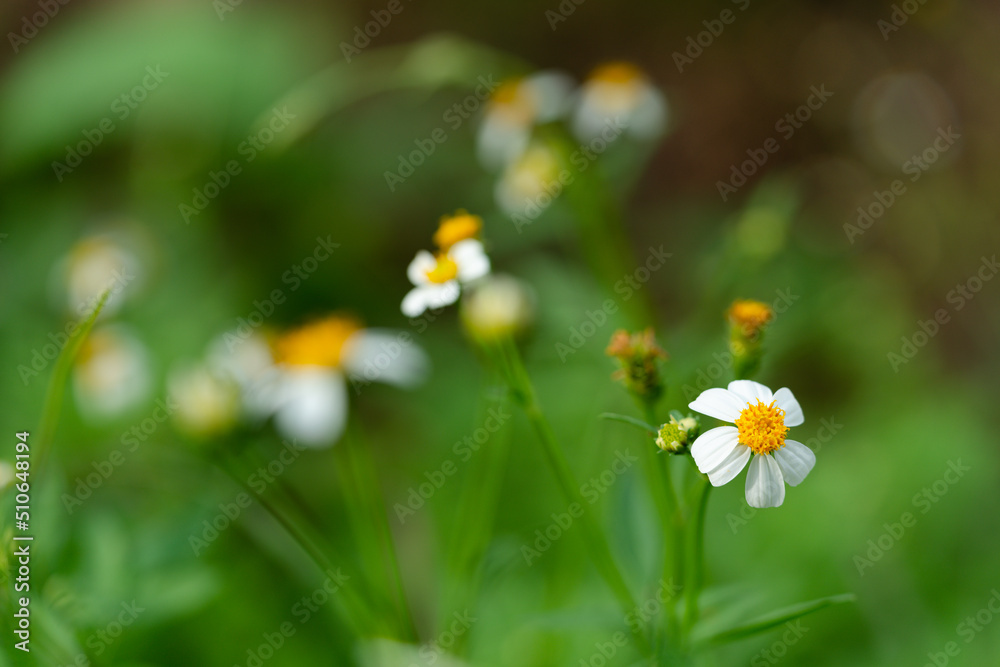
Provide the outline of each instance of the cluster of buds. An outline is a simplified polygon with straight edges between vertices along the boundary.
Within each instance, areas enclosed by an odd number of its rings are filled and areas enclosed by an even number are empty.
[[[690,414],[686,418],[678,413],[672,413],[669,421],[661,426],[656,439],[656,445],[663,451],[670,454],[683,454],[687,452],[691,443],[699,435],[700,425],[698,419]]]
[[[767,304],[752,300],[738,300],[733,303],[727,312],[727,318],[730,324],[730,336],[729,345],[733,358],[734,375],[739,379],[747,378],[754,374],[760,365],[764,332],[767,325],[774,317],[774,312]]]
[[[664,386],[659,370],[659,362],[668,358],[666,352],[658,346],[655,340],[653,329],[648,328],[641,332],[630,334],[624,330],[615,331],[606,350],[608,355],[617,359],[622,367],[613,375],[615,379],[622,380],[629,392],[644,404],[654,404],[664,393]]]

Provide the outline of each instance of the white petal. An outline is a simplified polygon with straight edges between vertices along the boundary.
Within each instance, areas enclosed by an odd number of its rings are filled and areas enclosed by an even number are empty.
[[[472,281],[487,275],[490,270],[490,261],[483,248],[482,243],[474,239],[467,239],[454,245],[448,253],[458,266],[458,280],[463,283]]]
[[[665,98],[655,87],[646,85],[629,119],[629,132],[637,138],[647,140],[653,139],[661,135],[667,123],[668,109]]]
[[[774,456],[783,474],[785,482],[796,487],[807,475],[815,465],[816,459],[814,452],[802,443],[792,440],[785,440],[785,446],[775,451]]]
[[[771,455],[766,454],[755,456],[750,464],[746,484],[746,500],[751,507],[758,508],[778,507],[783,503],[785,492],[784,482],[782,473],[777,463]]]
[[[521,122],[512,119],[509,115],[495,111],[486,113],[480,126],[477,138],[477,154],[482,164],[489,169],[498,169],[518,158],[528,146],[530,138],[530,126],[526,126]]]
[[[275,427],[282,435],[295,440],[304,446],[323,447],[331,445],[342,433],[346,422],[348,401],[346,387],[343,376],[336,372],[321,367],[299,367],[286,369],[283,375],[279,399],[280,405],[275,415]]]
[[[736,394],[721,388],[712,388],[701,393],[693,402],[689,403],[689,408],[700,413],[725,421],[734,422],[747,406],[747,401]]]
[[[737,380],[729,383],[728,390],[736,394],[749,404],[755,404],[759,401],[768,406],[773,399],[773,395],[770,389],[764,385],[750,380]]]
[[[433,255],[429,252],[425,250],[421,250],[416,255],[407,268],[407,275],[412,284],[417,286],[421,286],[428,283],[427,272],[433,270],[437,263]]]
[[[413,287],[404,298],[401,305],[401,309],[404,315],[408,317],[419,317],[427,308],[426,292],[424,287]]]
[[[691,448],[691,453],[698,468],[701,472],[706,473],[713,470],[726,459],[739,444],[738,437],[738,428],[731,426],[712,428],[697,438]]]
[[[774,399],[778,407],[784,410],[786,414],[784,420],[785,425],[791,427],[798,426],[804,423],[804,416],[800,405],[789,389],[783,387],[774,393]]]
[[[750,457],[751,453],[750,448],[740,443],[732,452],[720,465],[713,470],[707,473],[713,486],[720,486],[726,484],[744,469]]]
[[[352,381],[357,378],[362,385],[370,381],[384,382],[400,386],[412,386],[422,381],[427,375],[429,364],[427,356],[413,341],[413,337],[404,332],[400,332],[383,329],[363,329],[346,340],[343,356],[343,364]]]
[[[422,314],[426,309],[436,309],[455,303],[460,293],[459,283],[453,280],[442,284],[430,284],[413,288],[403,300],[401,308],[403,313],[409,317],[416,317]]]
[[[537,73],[525,80],[523,84],[526,88],[533,104],[537,123],[544,123],[556,119],[564,113],[568,107],[573,86],[572,78],[560,72],[550,70]]]
[[[572,120],[573,134],[582,141],[589,141],[600,136],[603,131],[611,124],[614,119],[601,109],[598,103],[593,99],[594,94],[586,94],[581,95]]]

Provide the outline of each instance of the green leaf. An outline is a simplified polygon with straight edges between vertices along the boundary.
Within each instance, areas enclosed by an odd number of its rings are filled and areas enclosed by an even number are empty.
[[[698,643],[715,645],[739,640],[765,632],[786,623],[832,605],[856,601],[856,595],[848,593],[826,597],[789,606],[775,611],[748,623],[698,639]]]
[[[37,470],[41,473],[49,446],[54,434],[70,370],[79,351],[93,327],[111,292],[110,288],[103,293],[92,311],[82,322],[78,323],[73,333],[62,349],[56,361],[52,377],[47,389],[38,435],[34,445],[37,459]]]
[[[599,418],[626,423],[648,432],[654,435],[658,433],[659,429],[641,420],[628,416],[615,413],[604,413],[598,416]]]

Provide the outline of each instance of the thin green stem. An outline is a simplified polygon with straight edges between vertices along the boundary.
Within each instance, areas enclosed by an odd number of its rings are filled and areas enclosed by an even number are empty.
[[[535,391],[516,346],[512,340],[506,340],[500,347],[510,370],[508,380],[517,399],[539,438],[547,462],[556,478],[557,484],[567,502],[580,508],[583,536],[589,547],[588,551],[596,567],[614,594],[626,615],[636,608],[636,602],[621,572],[614,559],[608,538],[580,492],[580,487],[559,445],[556,437],[538,402]],[[646,656],[651,655],[651,648],[644,635],[640,632],[635,634],[637,645]]]
[[[356,432],[346,437],[344,445],[347,450],[352,469],[357,477],[363,505],[370,514],[383,559],[384,568],[388,573],[392,594],[404,635],[409,641],[419,642],[419,635],[408,603],[398,558],[387,514],[381,486],[370,450]]]
[[[689,565],[688,580],[685,586],[685,609],[683,626],[685,639],[687,642],[691,630],[698,617],[698,605],[701,588],[703,583],[704,565],[704,545],[705,519],[710,493],[713,487],[707,478],[702,478],[699,500],[694,513],[691,533],[689,537]]]

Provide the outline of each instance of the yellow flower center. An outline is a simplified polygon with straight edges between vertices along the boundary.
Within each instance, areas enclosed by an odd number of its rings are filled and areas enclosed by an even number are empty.
[[[774,315],[772,310],[767,304],[752,300],[741,300],[733,303],[727,314],[729,319],[732,324],[739,327],[746,337],[752,337],[762,327],[773,319]]]
[[[482,227],[482,219],[478,216],[459,210],[455,215],[442,217],[439,227],[433,238],[434,242],[444,251],[461,241],[478,237]]]
[[[522,84],[524,80],[519,79],[510,79],[501,83],[491,96],[491,108],[500,112],[513,123],[526,123],[531,121],[535,114],[535,106],[531,95]]]
[[[596,68],[591,74],[590,78],[595,81],[607,83],[622,84],[628,84],[639,81],[643,78],[643,74],[641,70],[632,64],[627,62],[620,61],[616,62],[607,63]]]
[[[454,279],[457,275],[458,269],[457,265],[446,253],[442,253],[437,256],[437,262],[434,268],[424,272],[430,282],[438,284],[442,284]]]
[[[741,413],[735,423],[738,429],[738,436],[739,442],[749,447],[755,454],[768,454],[784,446],[785,442],[785,436],[788,430],[784,423],[785,412],[780,408],[776,407],[776,401],[772,401],[770,405],[766,405],[758,400],[756,405],[749,404]]]
[[[344,346],[348,339],[361,328],[361,323],[352,317],[332,315],[289,331],[276,340],[274,347],[276,362],[292,365],[304,365],[337,367],[341,365]]]

